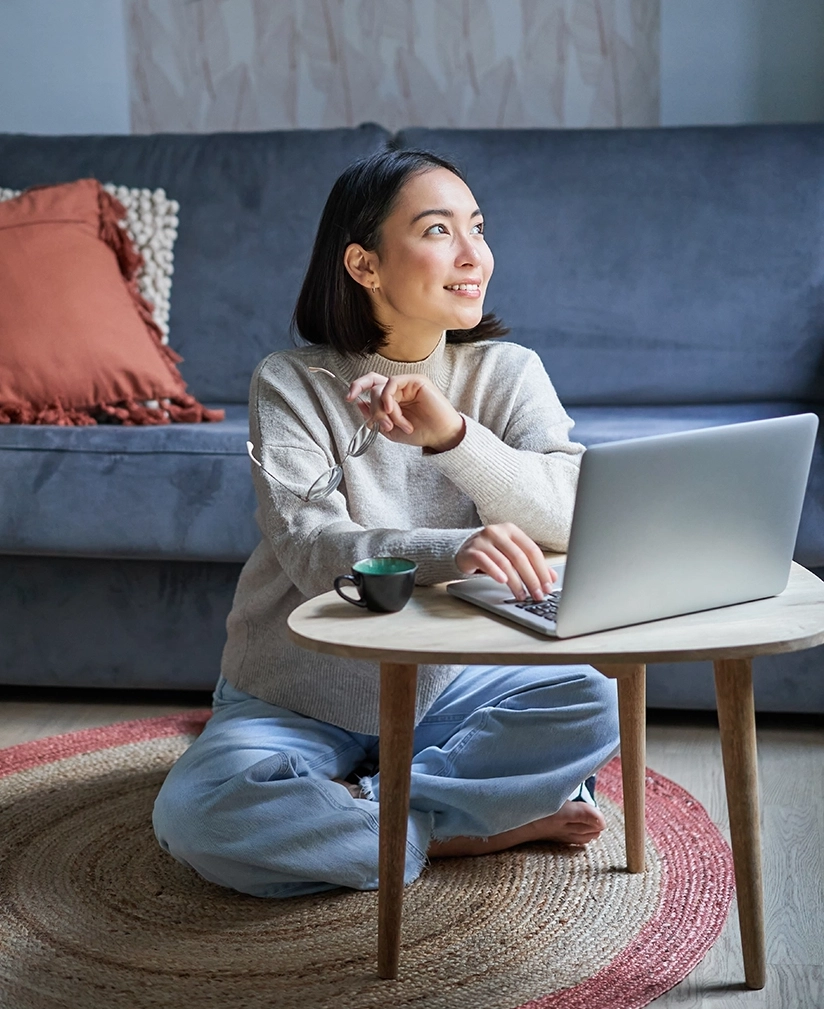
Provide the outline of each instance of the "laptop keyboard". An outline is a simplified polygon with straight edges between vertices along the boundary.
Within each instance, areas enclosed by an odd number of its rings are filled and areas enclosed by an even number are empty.
[[[550,621],[554,622],[557,617],[558,606],[560,602],[561,590],[548,594],[542,601],[538,601],[530,599],[522,601],[515,598],[506,599],[503,603],[513,605],[518,608]]]

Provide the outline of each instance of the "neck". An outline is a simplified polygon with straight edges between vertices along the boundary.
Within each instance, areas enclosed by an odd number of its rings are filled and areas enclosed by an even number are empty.
[[[346,381],[351,382],[356,378],[373,371],[389,376],[412,372],[426,375],[443,391],[448,387],[452,366],[451,358],[445,355],[445,333],[442,334],[432,347],[432,341],[425,345],[419,344],[419,350],[411,350],[405,346],[402,353],[390,357],[385,347],[375,354],[342,354],[332,351],[331,370]],[[412,360],[415,353],[422,355]]]
[[[382,357],[394,361],[412,363],[422,361],[429,357],[438,345],[443,337],[443,331],[433,334],[433,333],[409,335],[402,335],[392,331],[388,336],[386,343],[379,352]]]

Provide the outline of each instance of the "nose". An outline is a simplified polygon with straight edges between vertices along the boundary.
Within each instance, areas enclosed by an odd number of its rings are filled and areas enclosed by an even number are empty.
[[[462,240],[456,254],[456,266],[476,266],[480,264],[481,260],[480,251],[469,236],[463,236]]]

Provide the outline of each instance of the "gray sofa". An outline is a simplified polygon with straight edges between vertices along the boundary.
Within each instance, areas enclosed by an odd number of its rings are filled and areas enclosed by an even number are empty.
[[[334,179],[347,163],[388,143],[445,152],[463,165],[482,207],[497,265],[488,303],[510,325],[513,339],[538,351],[576,425],[573,436],[588,443],[821,409],[824,389],[824,125],[627,130],[406,130],[394,137],[375,124],[355,129],[240,134],[61,137],[0,135],[0,186],[18,188],[88,176],[131,186],[162,187],[181,204],[172,293],[171,343],[183,356],[182,374],[200,401],[227,409],[223,423],[152,428],[0,426],[0,683],[11,684],[211,689],[218,672],[225,622],[239,570],[258,539],[245,439],[247,385],[255,364],[270,351],[290,346],[289,320],[320,211]],[[824,711],[824,649],[755,661],[756,701],[759,710]],[[704,708],[715,705],[708,663],[650,667],[648,699],[652,706]],[[817,447],[795,557],[809,568],[824,570],[824,461]]]

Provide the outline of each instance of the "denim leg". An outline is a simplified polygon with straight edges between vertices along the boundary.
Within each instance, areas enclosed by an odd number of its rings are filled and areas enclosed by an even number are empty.
[[[456,836],[488,837],[556,812],[576,787],[610,760],[619,750],[616,683],[587,666],[470,666],[441,694],[415,731],[410,807],[433,815],[433,838],[441,840]],[[380,774],[366,783],[375,799],[379,799]]]
[[[317,892],[339,886],[366,890],[378,887],[378,804],[354,797],[331,778],[343,778],[377,750],[377,737],[354,733],[265,702],[237,690],[221,679],[215,692],[214,713],[201,734],[173,766],[155,802],[153,822],[157,839],[166,851],[210,881],[256,896],[281,897]],[[431,832],[432,814],[417,810],[410,812],[405,879],[409,883],[421,872]]]

